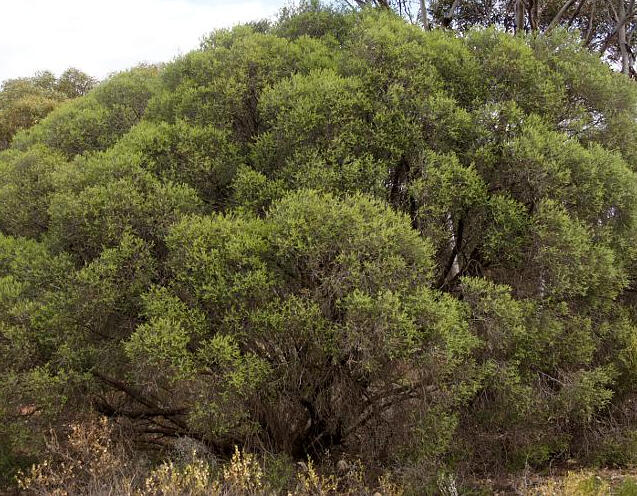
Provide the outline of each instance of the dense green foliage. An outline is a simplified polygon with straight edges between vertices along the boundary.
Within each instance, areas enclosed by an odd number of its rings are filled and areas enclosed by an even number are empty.
[[[635,44],[637,40],[634,35],[637,24],[637,3],[633,0],[332,0],[346,8],[377,8],[391,10],[413,23],[419,24],[425,29],[440,27],[465,31],[478,27],[497,27],[507,32],[545,34],[558,27],[575,32],[581,37],[582,45],[612,64],[616,69],[633,78],[637,78],[636,55]]]
[[[232,454],[235,445],[303,458],[320,458],[326,450],[360,456],[372,466],[400,467],[416,486],[440,469],[479,471],[550,463],[574,457],[602,464],[629,464],[637,461],[637,320],[633,282],[637,273],[637,86],[611,70],[564,31],[525,39],[486,29],[458,37],[446,31],[423,31],[384,11],[347,14],[311,6],[269,25],[257,24],[213,33],[196,50],[159,69],[144,67],[112,77],[85,96],[57,108],[36,126],[19,134],[0,160],[0,470],[38,457],[45,431],[94,411],[127,422],[141,447],[185,436],[199,440],[220,456]]]
[[[95,86],[96,81],[89,76],[75,69],[68,69],[58,78],[48,71],[41,72],[30,78],[11,79],[3,82],[0,88],[0,150],[7,149],[13,137],[18,131],[32,126],[38,122],[62,102],[84,95]]]

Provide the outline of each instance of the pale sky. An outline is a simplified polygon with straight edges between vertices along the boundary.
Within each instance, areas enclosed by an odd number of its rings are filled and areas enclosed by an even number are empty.
[[[219,27],[229,27],[238,23],[273,16],[288,1],[284,0],[28,0],[0,0],[0,80],[31,75],[40,70],[49,70],[58,75],[66,68],[73,67],[100,79],[112,72],[123,70],[143,62],[166,62],[197,47],[202,36]]]

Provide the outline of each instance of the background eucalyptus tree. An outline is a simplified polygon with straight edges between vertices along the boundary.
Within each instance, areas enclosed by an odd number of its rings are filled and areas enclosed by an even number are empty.
[[[633,77],[637,75],[635,67],[636,58],[637,3],[633,0],[417,0],[343,0],[344,5],[354,8],[371,6],[393,10],[415,23],[419,23],[426,29],[437,26],[465,31],[473,27],[496,26],[501,29],[518,33],[546,33],[558,27],[579,31],[584,46],[597,53],[605,60],[610,62],[622,72]]]

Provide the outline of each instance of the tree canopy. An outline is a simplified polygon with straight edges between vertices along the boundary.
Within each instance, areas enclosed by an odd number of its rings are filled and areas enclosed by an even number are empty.
[[[637,76],[636,59],[637,54],[635,33],[637,25],[637,3],[633,0],[338,0],[340,4],[351,8],[374,7],[395,11],[402,16],[429,29],[434,25],[464,31],[476,27],[496,26],[501,29],[518,33],[547,33],[558,27],[578,31],[584,46],[616,65],[619,70],[633,78]]]

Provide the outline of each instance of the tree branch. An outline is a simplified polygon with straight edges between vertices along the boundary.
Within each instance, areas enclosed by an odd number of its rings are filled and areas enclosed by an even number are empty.
[[[576,18],[579,16],[584,5],[586,4],[587,0],[581,0],[574,12],[572,16],[570,18],[568,23],[568,27],[571,27]]]
[[[464,220],[461,218],[458,223],[458,232],[456,237],[455,235],[456,241],[452,249],[451,253],[444,270],[441,275],[437,282],[436,287],[441,288],[444,286],[450,272],[453,267],[457,257],[460,252],[461,246],[463,242],[464,228]]]
[[[448,11],[444,14],[443,18],[442,23],[445,28],[449,28],[451,25],[455,12],[459,5],[461,0],[454,0],[451,6]]]
[[[167,409],[160,406],[156,400],[150,398],[134,388],[125,384],[117,379],[111,378],[97,371],[92,371],[93,375],[106,384],[113,388],[125,393],[135,401],[146,407],[147,410],[135,412],[126,412],[106,404],[105,408],[110,409],[113,415],[126,416],[130,418],[150,418],[160,416],[168,419],[173,423],[183,429],[187,429],[187,425],[182,421],[175,417],[182,415],[189,410],[185,407],[180,407]]]
[[[548,26],[545,32],[548,33],[558,25],[568,10],[574,4],[576,0],[567,0],[563,5],[556,15],[551,21]]]
[[[611,5],[616,16],[617,22],[613,30],[606,38],[601,46],[599,50],[599,56],[602,56],[607,51],[611,44],[614,38],[626,24],[630,18],[632,18],[635,14],[634,6],[636,1],[632,0],[629,9],[624,12],[622,16],[619,15],[612,4]]]
[[[593,38],[594,29],[594,22],[593,22],[596,11],[596,2],[592,2],[587,32],[584,41],[584,45],[588,48]]]
[[[118,380],[107,376],[97,371],[92,371],[92,374],[97,378],[106,384],[120,391],[125,393],[139,403],[149,408],[153,408],[158,409],[159,407],[158,403],[153,399],[149,398],[139,391],[134,388],[129,386]]]

